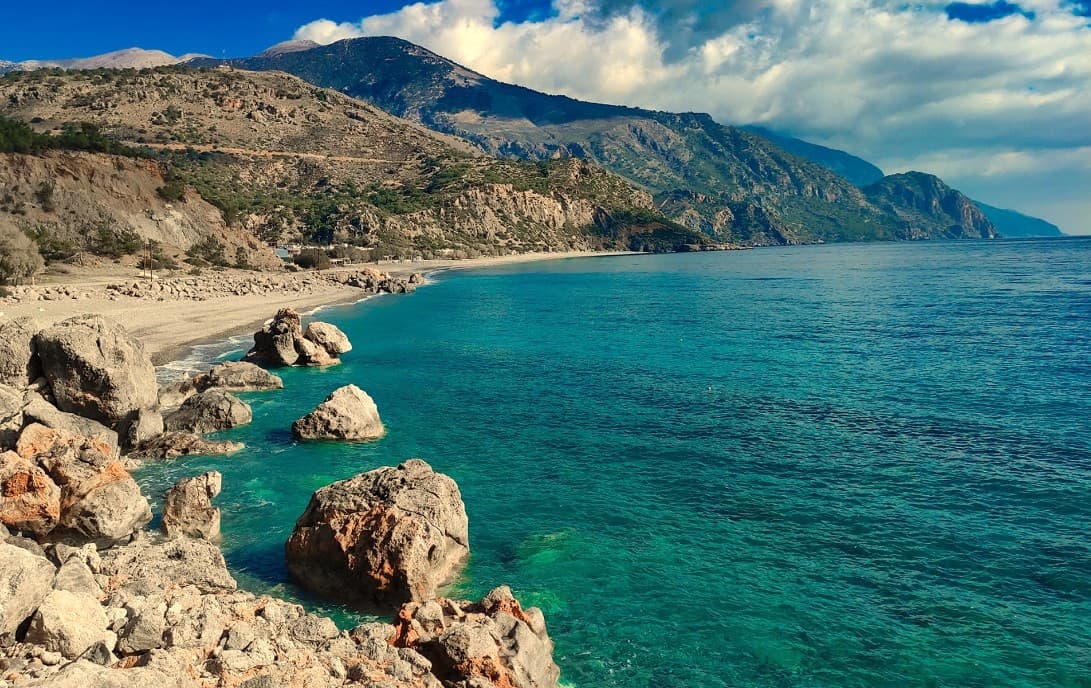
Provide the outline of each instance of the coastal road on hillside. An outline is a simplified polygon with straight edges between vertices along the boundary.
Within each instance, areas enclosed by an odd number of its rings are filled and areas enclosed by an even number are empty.
[[[270,158],[279,157],[344,162],[379,164],[395,164],[400,165],[411,164],[411,160],[395,160],[347,156],[341,156],[313,153],[286,151],[256,150],[205,144],[163,143],[148,143],[129,142],[125,143],[134,147],[145,147],[160,150],[194,150],[200,152],[216,152],[234,155],[249,156]]]

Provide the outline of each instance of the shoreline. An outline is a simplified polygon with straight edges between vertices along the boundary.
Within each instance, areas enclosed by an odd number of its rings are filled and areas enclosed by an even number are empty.
[[[155,366],[160,367],[186,359],[197,347],[227,342],[234,337],[254,333],[280,308],[291,307],[304,314],[312,314],[322,308],[350,305],[380,294],[328,280],[326,275],[371,270],[387,273],[391,278],[404,279],[417,272],[431,278],[444,272],[550,260],[642,254],[627,252],[566,252],[535,253],[457,260],[428,260],[355,265],[322,272],[269,273],[228,270],[199,277],[177,275],[169,277],[170,281],[192,280],[212,285],[225,280],[239,284],[259,281],[283,286],[283,292],[233,294],[200,300],[193,300],[168,294],[137,298],[111,292],[106,286],[111,283],[141,285],[154,283],[139,276],[135,268],[120,268],[53,275],[31,287],[37,296],[16,302],[0,299],[0,322],[30,315],[45,327],[64,319],[87,313],[104,316],[123,324],[132,336],[143,343]]]

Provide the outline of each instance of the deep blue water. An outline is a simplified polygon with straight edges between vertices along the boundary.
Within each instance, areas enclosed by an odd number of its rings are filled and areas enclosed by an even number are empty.
[[[137,477],[156,493],[179,477],[212,467],[224,472],[224,552],[244,587],[289,596],[298,594],[283,582],[282,544],[314,488],[355,473],[418,455],[459,482],[470,518],[472,559],[453,593],[474,597],[503,582],[546,613],[564,683],[582,688],[751,686],[1091,686],[1091,239],[819,246],[721,253],[579,259],[447,274],[412,296],[381,298],[321,314],[345,329],[356,347],[336,369],[284,371],[285,391],[247,395],[256,416],[253,425],[224,434],[249,445],[240,455],[148,467]],[[296,444],[287,429],[331,390],[352,381],[375,397],[390,434],[369,445]]]

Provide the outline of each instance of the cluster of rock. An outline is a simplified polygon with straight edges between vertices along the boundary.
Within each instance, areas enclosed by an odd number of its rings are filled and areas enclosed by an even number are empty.
[[[299,273],[218,272],[200,276],[167,277],[151,280],[146,279],[108,284],[103,287],[60,285],[17,286],[9,288],[7,296],[1,301],[10,303],[91,299],[119,300],[134,299],[157,301],[199,301],[246,296],[260,296],[281,297],[287,293],[305,295],[329,290],[332,285],[360,289],[366,294],[401,294],[411,292],[424,281],[420,273],[400,278],[370,268],[353,271],[334,271]]]
[[[379,685],[396,688],[556,688],[558,673],[541,611],[523,608],[503,586],[476,603],[437,598],[437,589],[456,575],[469,552],[467,514],[456,483],[419,459],[357,475],[316,491],[285,546],[288,568],[295,581],[316,593],[372,611],[393,613],[394,624],[368,623],[342,633],[331,620],[306,613],[300,606],[238,590],[219,550],[221,512],[213,503],[223,486],[217,471],[179,480],[164,496],[160,535],[143,530],[153,517],[148,501],[126,469],[139,459],[239,448],[199,436],[250,421],[251,410],[227,390],[280,389],[283,381],[250,363],[229,363],[159,390],[143,349],[117,325],[84,315],[43,331],[30,321],[4,325],[0,342],[0,627],[0,681],[29,686],[220,686],[231,687]],[[372,398],[353,385],[338,390],[293,428],[297,436],[372,440],[384,431]],[[342,333],[312,326],[305,341],[349,350]],[[275,321],[293,321],[283,311]]]
[[[341,330],[330,324],[316,321],[309,324],[305,332],[302,328],[300,314],[291,308],[285,308],[278,311],[275,316],[254,334],[254,345],[245,357],[246,361],[273,367],[290,366],[305,366],[320,367],[339,363],[341,354],[351,351],[351,343]]]

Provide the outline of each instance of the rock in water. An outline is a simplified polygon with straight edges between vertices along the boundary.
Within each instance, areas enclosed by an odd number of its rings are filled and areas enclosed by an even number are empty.
[[[320,346],[330,355],[336,357],[351,350],[352,346],[347,337],[340,329],[333,325],[321,322],[311,322],[303,334],[304,338]]]
[[[559,669],[553,659],[553,644],[547,633],[543,615],[536,607],[523,610],[506,585],[492,591],[477,603],[442,599],[408,603],[401,608],[397,618],[398,625],[393,641],[394,646],[415,649],[431,661],[434,673],[448,685],[489,685],[516,688],[554,688],[558,686]]]
[[[40,376],[40,364],[33,347],[33,338],[42,328],[37,321],[29,317],[22,317],[0,323],[0,384],[7,384],[18,388],[25,387]]]
[[[385,467],[316,490],[285,546],[288,570],[301,585],[320,594],[368,608],[390,608],[407,601],[419,601],[433,597],[438,586],[451,578],[469,552],[467,515],[457,486],[451,478],[437,473],[424,460],[412,459],[395,468]]]
[[[167,432],[141,444],[133,451],[128,454],[130,460],[146,461],[153,460],[168,460],[177,458],[181,456],[230,454],[241,450],[244,444],[236,442],[216,442],[208,440],[194,433],[180,432]]]
[[[371,397],[355,385],[347,385],[334,391],[314,411],[293,423],[292,432],[296,437],[304,439],[353,440],[370,440],[382,437],[385,431],[376,406]]]
[[[39,333],[33,340],[40,359],[43,372],[51,387],[58,408],[111,425],[128,418],[141,409],[152,408],[157,406],[158,388],[154,368],[142,345],[128,335],[124,328],[99,316],[83,315],[63,321]]]
[[[60,518],[60,504],[61,490],[40,466],[8,450],[0,455],[0,523],[12,530],[35,536],[45,535],[56,526]]]
[[[255,345],[246,355],[246,361],[272,366],[292,366],[299,358],[295,345],[295,340],[302,337],[300,316],[293,308],[285,308],[278,311],[272,320],[254,334]]]
[[[300,316],[294,309],[286,308],[278,311],[275,317],[254,334],[255,344],[245,357],[246,361],[269,366],[324,366],[338,363],[340,354],[352,348],[345,334],[333,325],[316,322],[309,325],[306,333],[302,332]]]
[[[193,537],[217,542],[220,537],[221,512],[219,508],[212,506],[211,500],[220,493],[222,485],[222,476],[219,472],[211,471],[195,477],[180,480],[166,493],[162,521],[162,529],[167,535]]]
[[[0,541],[0,645],[5,645],[3,636],[13,635],[21,624],[33,614],[50,593],[56,569],[49,560],[31,553],[24,549]]]
[[[214,389],[200,393],[186,400],[177,411],[167,416],[164,420],[165,430],[173,432],[211,433],[250,423],[252,419],[252,414],[249,406],[230,393]]]
[[[211,368],[206,375],[205,389],[216,388],[231,391],[256,391],[282,389],[284,385],[281,378],[272,374],[256,365],[243,361],[221,363]]]

